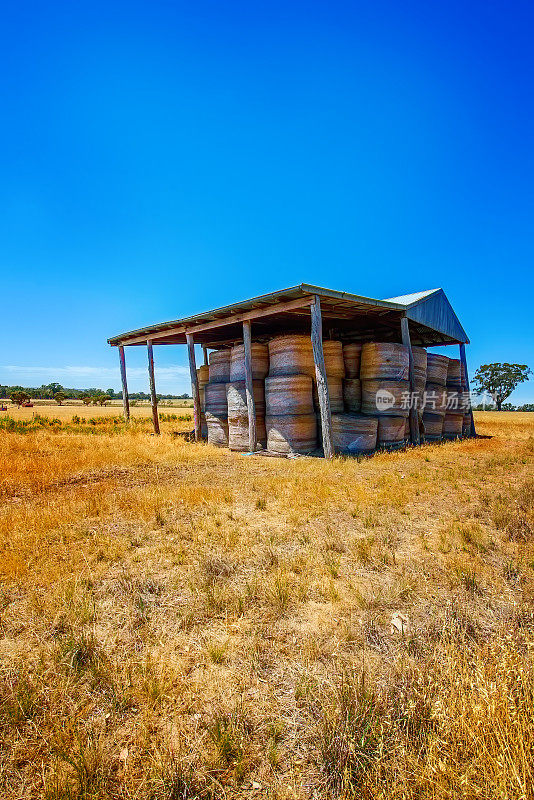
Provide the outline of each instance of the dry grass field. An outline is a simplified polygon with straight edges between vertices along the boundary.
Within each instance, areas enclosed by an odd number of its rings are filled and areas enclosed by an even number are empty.
[[[477,413],[478,432],[490,436],[357,460],[280,459],[237,455],[173,437],[173,431],[190,429],[188,420],[164,421],[162,437],[151,436],[148,424],[102,424],[94,436],[82,425],[0,431],[0,794],[1,798],[180,800],[195,798],[478,798],[525,799],[534,797],[534,413]]]

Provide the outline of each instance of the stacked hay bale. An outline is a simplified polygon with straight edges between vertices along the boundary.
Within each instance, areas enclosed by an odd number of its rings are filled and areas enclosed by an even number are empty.
[[[447,403],[445,411],[443,427],[443,437],[449,439],[454,439],[462,436],[464,416],[461,394],[462,393],[461,362],[459,359],[448,359],[446,391],[447,393]]]
[[[343,393],[344,407],[346,411],[356,413],[361,411],[361,385],[360,374],[361,356],[362,344],[351,343],[343,345],[343,355],[345,371],[345,377],[343,381]]]
[[[431,353],[427,353],[427,374],[425,390],[425,402],[423,413],[424,439],[428,442],[440,441],[443,434],[443,426],[446,404],[446,387],[449,357]]]
[[[228,411],[228,435],[229,449],[237,451],[249,451],[249,422],[246,392],[245,371],[244,344],[240,344],[232,347],[230,359],[230,381],[226,385],[226,392]],[[268,372],[269,365],[268,346],[264,344],[252,342],[251,347],[251,364],[253,384],[253,392],[255,404],[257,446],[266,447],[264,380]]]
[[[409,394],[410,390],[409,377],[409,350],[405,345],[393,343],[368,343],[363,345],[361,353],[361,366],[360,371],[362,398],[361,409],[363,414],[378,417],[377,434],[377,444],[388,449],[401,447],[404,443],[406,422],[409,412]]]
[[[265,381],[265,394],[267,449],[271,452],[280,454],[303,453],[313,451],[317,446],[317,424],[313,404],[313,384],[315,376],[315,370],[311,340],[307,335],[285,335],[276,337],[269,342],[269,374]]]
[[[199,389],[200,403],[200,410],[201,412],[200,417],[201,439],[207,439],[207,426],[205,414],[205,388],[209,381],[209,369],[208,365],[203,365],[197,369],[197,380]]]
[[[226,385],[230,379],[230,361],[231,353],[229,349],[223,349],[209,353],[209,381],[204,390],[205,394],[205,413],[208,443],[221,447],[228,447],[228,409],[226,393]]]

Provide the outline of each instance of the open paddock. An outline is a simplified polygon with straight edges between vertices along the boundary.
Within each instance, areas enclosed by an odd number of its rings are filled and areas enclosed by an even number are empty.
[[[0,432],[0,796],[8,798],[138,798],[142,800],[257,797],[296,798],[531,798],[534,757],[534,475],[534,414],[475,412],[477,431],[491,437],[444,443],[361,459],[281,459],[243,456],[170,436],[182,423],[165,424],[160,438],[138,424],[92,436],[75,431]],[[83,414],[78,408],[54,406],[40,414]],[[106,414],[110,410],[90,407],[83,416]]]

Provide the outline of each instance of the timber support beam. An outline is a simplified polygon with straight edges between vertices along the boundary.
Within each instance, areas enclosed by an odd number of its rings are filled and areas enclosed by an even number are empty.
[[[255,453],[257,445],[256,416],[253,382],[251,347],[251,324],[250,320],[245,320],[243,324],[244,360],[245,370],[245,381],[247,406],[249,441],[249,452]]]
[[[410,336],[408,317],[404,314],[401,318],[401,332],[403,345],[408,346],[409,358],[409,372],[410,394],[409,412],[410,438],[411,442],[414,446],[420,444],[420,438],[418,412],[416,405],[415,405],[417,397],[416,393],[413,354]]]
[[[186,338],[188,349],[189,366],[193,400],[194,419],[195,439],[198,443],[201,437],[201,409],[200,396],[195,356],[193,333],[186,333]]]
[[[321,312],[320,297],[316,295],[311,306],[311,335],[320,413],[324,456],[329,459],[333,457],[334,452],[330,402],[323,348],[322,321]]]
[[[154,432],[157,435],[161,434],[160,433],[157,399],[155,381],[154,368],[153,347],[152,342],[149,338],[147,341],[148,367],[150,390],[152,413]]]
[[[129,422],[130,418],[130,414],[128,393],[124,347],[120,344],[118,348],[119,353],[120,371],[122,388],[123,408],[124,421]]]

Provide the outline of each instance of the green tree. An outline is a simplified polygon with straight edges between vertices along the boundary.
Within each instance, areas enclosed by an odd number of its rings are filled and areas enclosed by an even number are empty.
[[[82,397],[82,401],[85,406],[89,406],[91,404],[92,400],[91,396],[87,395],[86,395]]]
[[[10,398],[13,403],[20,407],[23,403],[28,401],[30,398],[29,394],[24,391],[16,391],[11,393]]]
[[[54,400],[55,400],[57,404],[61,406],[63,401],[66,399],[66,394],[62,391],[58,391],[54,393]]]
[[[520,383],[528,380],[529,376],[532,372],[527,365],[503,363],[494,363],[490,364],[481,365],[474,375],[474,384],[476,391],[489,393],[497,406],[497,410],[500,411],[503,403],[512,393]]]

